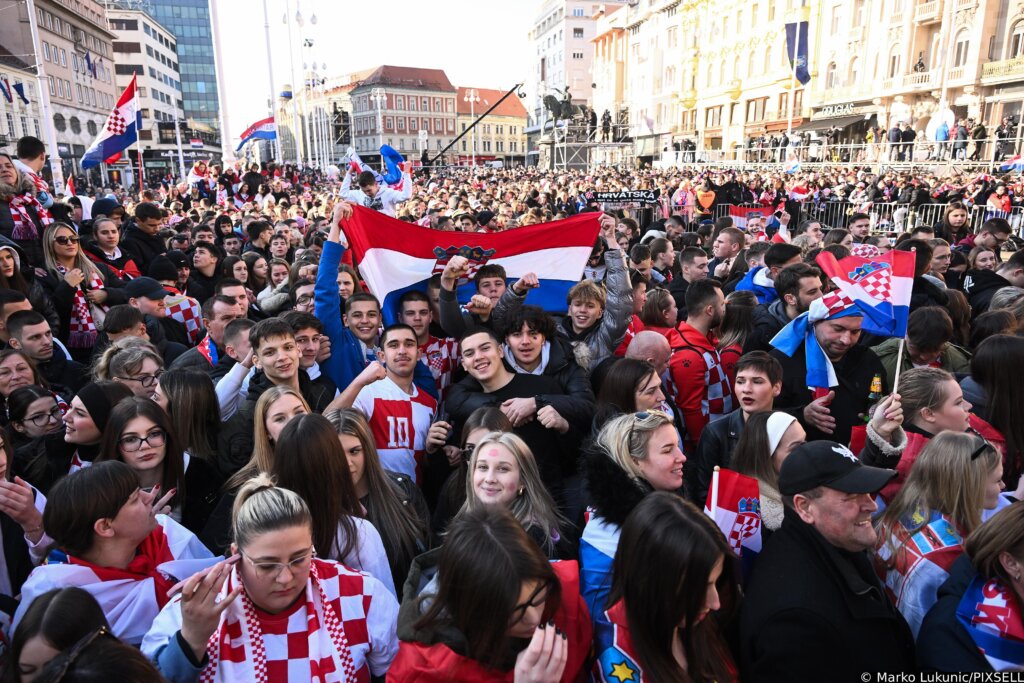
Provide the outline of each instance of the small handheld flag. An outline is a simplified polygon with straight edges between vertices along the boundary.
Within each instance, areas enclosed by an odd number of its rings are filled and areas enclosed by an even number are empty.
[[[744,566],[762,550],[760,493],[758,480],[731,470],[716,467],[714,471],[705,509],[705,513],[714,520],[723,533],[736,555],[744,559]]]
[[[905,336],[909,315],[910,300],[912,295],[916,256],[911,252],[893,250],[883,255],[867,258],[852,255],[839,261],[831,253],[823,252],[815,258],[818,264],[844,295],[858,304],[864,315],[863,330],[877,335],[901,337]]]

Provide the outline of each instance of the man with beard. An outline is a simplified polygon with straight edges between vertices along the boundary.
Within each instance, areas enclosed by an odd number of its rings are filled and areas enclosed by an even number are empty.
[[[669,362],[669,368],[675,389],[674,399],[682,414],[686,429],[683,451],[690,452],[696,447],[705,426],[711,421],[732,412],[732,392],[731,383],[716,347],[716,340],[711,331],[722,323],[725,312],[725,300],[720,283],[712,279],[703,279],[690,284],[686,292],[687,320],[678,325],[678,330],[686,346],[675,352]]]
[[[745,342],[743,352],[747,353],[756,350],[771,351],[771,339],[789,322],[808,309],[812,301],[822,296],[820,271],[817,267],[799,262],[781,269],[774,279],[774,286],[779,298],[769,304],[760,304],[754,308],[753,314],[752,329]]]

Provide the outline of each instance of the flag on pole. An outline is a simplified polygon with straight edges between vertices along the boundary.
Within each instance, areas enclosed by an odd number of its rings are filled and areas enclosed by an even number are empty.
[[[806,85],[811,78],[809,70],[808,51],[808,21],[786,23],[787,54],[791,67],[795,72],[795,77],[801,84]]]
[[[190,138],[190,144],[192,148],[203,148],[203,141],[199,138]]]
[[[65,195],[68,197],[76,196],[76,189],[75,189],[73,177],[69,175],[66,182]]]
[[[758,480],[728,469],[716,468],[706,504],[705,513],[714,520],[723,533],[736,555],[740,557],[745,570],[761,550],[762,545],[761,526],[761,511]]]
[[[258,139],[273,140],[277,138],[276,127],[273,116],[255,122],[251,125],[242,133],[240,143],[236,148],[236,152],[251,140]]]
[[[856,302],[864,315],[863,330],[882,336],[901,337],[906,335],[913,284],[916,256],[911,252],[894,250],[871,259],[852,255],[838,261],[832,253],[822,252],[815,260],[844,296]]]
[[[8,102],[12,103],[13,101],[10,84],[8,79],[4,78],[0,80],[0,91]]]
[[[25,96],[24,84],[20,82],[16,82],[13,86],[14,91],[18,94],[19,98],[23,101],[24,104],[29,104],[29,101],[26,95]]]
[[[122,93],[99,135],[83,157],[81,164],[83,169],[88,169],[122,152],[138,140],[138,132],[141,127],[141,112],[138,107],[136,95],[136,75]]]
[[[471,279],[477,269],[488,263],[504,266],[510,284],[527,273],[536,273],[542,286],[529,292],[525,303],[539,306],[550,312],[565,312],[567,291],[579,282],[599,230],[599,213],[594,212],[577,215],[564,220],[498,233],[467,233],[432,230],[398,220],[368,208],[356,206],[354,216],[344,224],[344,228],[360,271],[370,290],[382,303],[382,312],[388,324],[396,321],[397,301],[403,293],[413,290],[426,291],[427,282],[434,274],[441,273],[451,258],[457,255],[466,257],[472,266],[466,279],[459,280],[457,294],[460,302],[466,303],[476,291]]]

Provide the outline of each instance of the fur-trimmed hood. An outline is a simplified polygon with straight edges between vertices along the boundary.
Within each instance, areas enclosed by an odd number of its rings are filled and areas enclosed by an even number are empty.
[[[592,444],[585,449],[581,462],[581,468],[586,481],[589,494],[588,502],[604,520],[621,527],[630,513],[653,489],[647,482],[641,479],[633,479],[599,448]]]
[[[0,182],[0,200],[8,201],[15,196],[26,194],[34,194],[36,190],[35,184],[27,174],[18,169],[18,179],[15,184],[11,184]]]

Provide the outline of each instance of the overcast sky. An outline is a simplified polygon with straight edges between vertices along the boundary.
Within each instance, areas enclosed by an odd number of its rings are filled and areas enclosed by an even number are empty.
[[[282,20],[288,6],[293,23],[297,5],[305,20],[302,36],[313,40],[313,47],[305,52],[307,62],[326,63],[329,73],[338,75],[386,64],[444,69],[454,86],[484,87],[505,90],[526,79],[530,66],[528,35],[538,0],[519,0],[511,3],[498,0],[387,0],[381,1],[321,0],[267,0],[275,85],[279,92],[283,84],[292,82],[288,48],[288,30]],[[235,138],[251,123],[266,116],[269,84],[262,0],[216,0],[224,33],[224,79],[227,83],[229,125]],[[296,72],[301,71],[300,39],[294,36]],[[311,25],[310,16],[316,13],[317,25]]]

